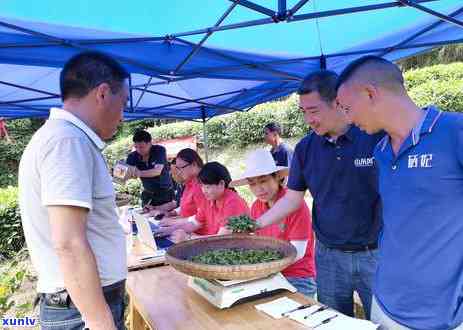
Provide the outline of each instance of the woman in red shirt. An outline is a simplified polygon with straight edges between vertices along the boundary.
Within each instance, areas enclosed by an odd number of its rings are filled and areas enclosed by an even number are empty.
[[[226,227],[229,217],[245,214],[249,214],[249,209],[245,200],[241,198],[235,190],[229,187],[231,180],[230,174],[226,167],[217,162],[209,162],[203,167],[199,173],[198,178],[201,184],[201,189],[207,201],[200,206],[195,217],[190,219],[186,225],[182,225],[182,228],[175,231],[170,238],[174,241],[177,242],[190,238],[192,235],[197,236],[224,234],[231,233]]]
[[[301,293],[312,298],[316,291],[314,255],[314,238],[312,230],[311,217],[310,210],[304,201],[298,209],[286,217],[280,222],[257,230],[256,235],[268,236],[288,241],[297,249],[297,255],[294,263],[282,271],[287,280]],[[246,169],[241,178],[232,182],[231,186],[249,185],[250,190],[257,198],[251,207],[251,216],[254,220],[258,218],[269,209],[281,198],[285,195],[287,190],[284,186],[284,178],[288,172],[288,168],[276,166],[273,158],[270,152],[265,149],[259,149],[252,152],[247,156],[245,164]]]
[[[195,150],[187,148],[182,150],[177,154],[175,166],[177,171],[184,181],[184,188],[180,202],[180,208],[178,213],[182,217],[189,217],[195,215],[201,204],[206,201],[197,177],[203,166],[203,161]]]
[[[200,206],[206,202],[206,199],[202,190],[198,179],[198,175],[203,167],[203,161],[199,155],[195,150],[189,148],[185,148],[178,153],[175,160],[174,170],[183,182],[184,187],[180,201],[180,206],[175,210],[168,213],[168,217],[165,217],[160,223],[160,227],[157,233],[167,235],[171,234],[176,230],[183,227],[187,224],[188,218],[193,217],[196,215]]]

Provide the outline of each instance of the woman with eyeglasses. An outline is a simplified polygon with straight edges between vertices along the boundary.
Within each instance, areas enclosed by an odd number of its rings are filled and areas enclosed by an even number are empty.
[[[179,207],[173,212],[169,212],[167,217],[161,220],[158,233],[168,235],[177,229],[182,227],[187,224],[188,218],[192,217],[196,215],[200,206],[206,202],[206,200],[198,180],[198,175],[203,167],[203,161],[197,152],[190,148],[185,148],[178,153],[175,159],[175,165],[173,165],[173,171],[178,178],[183,181],[183,188],[182,195],[180,199]]]
[[[175,169],[178,174],[183,180],[184,187],[181,199],[180,200],[180,208],[178,212],[178,215],[185,218],[195,215],[199,207],[206,200],[200,186],[198,179],[198,175],[203,167],[203,161],[199,155],[195,150],[188,148],[181,150],[177,155],[175,162]]]
[[[229,187],[231,181],[231,177],[227,168],[218,162],[208,162],[201,170],[198,175],[199,182],[201,183],[201,189],[207,201],[199,208],[197,213],[178,229],[173,232],[171,238],[175,243],[189,238],[201,236],[221,234],[227,234],[231,232],[227,229],[227,222],[230,217],[245,214],[249,215],[250,211],[246,202],[233,188]]]

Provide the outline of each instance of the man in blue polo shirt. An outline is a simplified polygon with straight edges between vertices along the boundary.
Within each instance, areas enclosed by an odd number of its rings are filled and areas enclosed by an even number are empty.
[[[375,158],[379,172],[379,189],[383,204],[384,225],[380,241],[380,251],[375,285],[372,318],[386,330],[407,329],[434,330],[463,329],[463,222],[461,218],[463,213],[463,115],[454,113],[442,112],[432,105],[421,110],[406,93],[402,74],[396,65],[379,57],[370,56],[359,59],[347,67],[339,79],[338,101],[352,121],[368,133],[374,133],[383,130],[388,133],[375,149]],[[352,195],[353,201],[358,196]]]
[[[275,161],[277,166],[283,166],[288,167],[290,166],[294,151],[285,143],[282,141],[281,134],[281,127],[277,122],[272,122],[265,125],[264,130],[264,134],[265,142],[271,146],[271,150],[270,151]]]
[[[175,199],[172,182],[169,171],[169,165],[167,161],[166,149],[160,145],[153,145],[151,135],[146,131],[140,130],[134,133],[133,139],[134,145],[136,150],[129,154],[126,161],[128,165],[133,166],[135,170],[131,172],[133,176],[141,179],[143,187],[141,198],[143,207],[148,204],[152,206],[158,206],[170,203]]]
[[[313,224],[317,239],[316,250],[316,257],[318,296],[319,301],[345,314],[353,316],[353,292],[357,291],[362,301],[366,316],[370,316],[371,296],[371,285],[376,269],[377,240],[381,225],[381,206],[377,186],[377,177],[372,156],[374,148],[382,135],[369,136],[350,124],[344,114],[336,108],[336,85],[337,75],[330,71],[320,71],[306,77],[299,88],[300,108],[307,123],[314,130],[301,140],[296,147],[288,182],[288,193],[258,220],[258,226],[265,226],[278,221],[295,210],[303,199],[305,191],[309,190],[313,198]]]

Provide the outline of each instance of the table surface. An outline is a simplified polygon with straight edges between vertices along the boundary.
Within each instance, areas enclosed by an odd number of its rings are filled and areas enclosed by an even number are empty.
[[[276,320],[265,314],[256,310],[254,305],[273,300],[282,296],[286,296],[303,304],[316,302],[298,293],[293,294],[287,291],[273,296],[237,305],[227,309],[219,309],[211,304],[187,285],[188,276],[178,272],[168,265],[152,268],[130,272],[127,281],[127,288],[131,301],[146,322],[151,328],[160,330],[183,329],[209,329],[213,330],[222,329],[229,330],[238,329],[242,330],[251,329],[258,329],[267,330],[275,328],[290,329],[307,329],[301,324],[286,318]]]

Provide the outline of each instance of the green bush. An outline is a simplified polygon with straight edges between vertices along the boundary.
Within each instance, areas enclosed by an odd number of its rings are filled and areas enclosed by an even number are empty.
[[[7,258],[14,256],[24,245],[24,239],[18,202],[18,189],[15,187],[9,187],[4,189],[0,189],[0,256]]]
[[[130,179],[124,184],[125,185],[116,183],[115,186],[116,193],[120,193],[127,194],[131,195],[132,197],[129,202],[133,205],[137,205],[141,203],[140,198],[142,185],[141,187],[141,180],[137,179]]]
[[[410,90],[418,88],[422,85],[427,83],[431,81],[438,81],[442,83],[447,83],[449,84],[454,81],[459,81],[463,80],[463,62],[456,62],[458,63],[435,65],[419,69],[410,70],[405,72],[404,76],[407,89]]]
[[[30,264],[29,255],[27,249],[23,249],[9,260],[0,264],[0,318],[8,316],[22,317],[33,314],[34,290],[30,290],[30,285],[38,280]]]
[[[433,49],[432,51],[423,53],[416,56],[411,57],[401,60],[398,62],[401,68],[402,68],[406,71],[412,69],[421,68],[430,66],[438,64],[447,64],[461,61],[463,58],[463,44],[452,44],[446,45]]]
[[[409,90],[409,93],[413,100],[421,107],[431,104],[438,106],[441,110],[456,112],[463,112],[463,76],[459,79],[433,80],[428,80],[419,85]],[[462,74],[463,72],[463,65],[462,67]]]
[[[206,125],[208,137],[208,144],[212,150],[216,150],[225,146],[232,144],[238,147],[243,147],[263,140],[263,126],[269,122],[274,121],[280,122],[283,127],[283,137],[295,137],[304,135],[307,131],[307,127],[304,123],[302,114],[298,109],[297,96],[293,95],[284,101],[273,102],[260,105],[250,112],[243,112],[235,113],[214,118],[208,121]],[[194,122],[178,122],[147,129],[155,139],[169,139],[182,136],[193,135],[197,136],[200,143],[204,143],[203,139],[202,124]],[[125,159],[130,150],[132,143],[132,137],[128,136],[117,141],[111,144],[105,149],[104,153],[111,167],[118,160]]]
[[[7,126],[9,134],[13,140],[12,144],[3,139],[0,139],[0,189],[12,185],[17,185],[17,172],[20,159],[26,146],[34,132],[42,125],[43,121],[42,119],[17,119],[19,120],[8,121]]]

